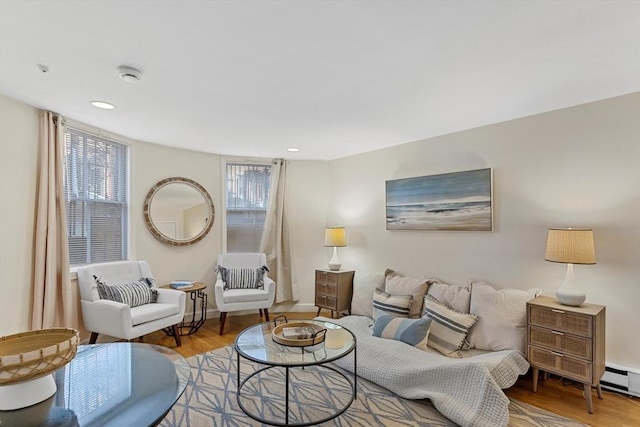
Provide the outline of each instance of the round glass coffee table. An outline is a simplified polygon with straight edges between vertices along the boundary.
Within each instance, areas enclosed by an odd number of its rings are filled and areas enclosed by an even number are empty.
[[[53,374],[58,391],[50,398],[38,404],[26,408],[10,411],[0,411],[0,425],[5,426],[125,426],[151,426],[160,423],[182,394],[191,376],[189,364],[182,356],[171,349],[162,346],[134,343],[110,343],[79,346],[75,358]]]
[[[312,323],[327,331],[324,341],[316,345],[304,347],[282,345],[272,339],[272,331],[278,324],[274,323],[277,319],[272,322],[266,322],[247,328],[237,336],[234,346],[237,356],[237,402],[242,411],[255,420],[266,424],[278,426],[308,426],[320,424],[337,417],[347,410],[356,397],[357,384],[356,365],[356,338],[351,331],[333,322],[314,320],[295,320],[295,322]],[[353,352],[354,370],[352,378],[347,372],[333,366],[330,362],[343,358]],[[251,366],[255,369],[241,381],[241,366]]]

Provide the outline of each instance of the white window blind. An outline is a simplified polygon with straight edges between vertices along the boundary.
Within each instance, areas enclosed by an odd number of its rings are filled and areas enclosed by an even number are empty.
[[[114,261],[127,259],[128,201],[128,146],[72,128],[66,128],[65,133],[64,160],[64,183],[70,262],[72,266],[92,263]]]
[[[271,164],[226,163],[226,218],[227,252],[258,252],[265,219],[268,200],[271,174]]]

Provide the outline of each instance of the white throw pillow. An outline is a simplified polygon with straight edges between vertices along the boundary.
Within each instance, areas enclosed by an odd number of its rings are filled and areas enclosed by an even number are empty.
[[[385,282],[384,276],[381,274],[377,274],[361,271],[356,271],[353,280],[353,293],[351,305],[351,314],[366,316],[373,319],[373,299],[375,289],[384,290]]]
[[[496,289],[484,282],[473,282],[471,290],[471,300],[470,309],[472,313],[478,316],[478,321],[471,330],[467,338],[472,348],[491,351],[495,351],[511,349],[519,351],[526,355],[526,302],[544,292],[540,289]]]
[[[401,276],[392,270],[388,268],[385,272],[385,286],[384,291],[389,294],[394,296],[401,295],[411,295],[413,298],[413,303],[409,314],[409,318],[418,318],[422,316],[423,301],[427,291],[428,284],[426,279],[421,279]]]
[[[466,313],[470,312],[471,289],[468,287],[455,286],[440,282],[438,279],[431,278],[426,280],[428,280],[432,282],[429,287],[427,294],[451,308],[459,312]]]

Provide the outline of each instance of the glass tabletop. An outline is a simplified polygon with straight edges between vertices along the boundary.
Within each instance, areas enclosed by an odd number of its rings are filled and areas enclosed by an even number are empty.
[[[333,322],[306,319],[298,320],[289,319],[289,322],[296,322],[313,323],[327,330],[325,340],[313,346],[301,347],[283,345],[276,342],[272,339],[272,332],[276,325],[273,321],[259,324],[250,327],[241,332],[235,340],[234,349],[242,356],[252,361],[269,365],[288,366],[306,366],[326,363],[340,358],[351,352],[355,348],[356,342],[355,336],[347,329]]]
[[[133,343],[110,343],[79,346],[74,360],[54,373],[57,391],[51,398],[30,407],[12,411],[0,411],[0,423],[2,427],[35,425],[58,426],[121,426],[126,425],[145,426],[154,425],[160,422],[182,394],[191,376],[189,365],[183,357],[169,348],[154,345]]]

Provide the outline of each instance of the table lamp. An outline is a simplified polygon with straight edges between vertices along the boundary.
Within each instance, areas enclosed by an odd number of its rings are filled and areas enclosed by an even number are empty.
[[[340,260],[337,255],[337,247],[346,247],[346,233],[344,227],[329,227],[325,229],[325,236],[324,247],[334,247],[333,255],[329,262],[328,266],[332,271],[336,271],[340,270],[341,266]]]
[[[579,286],[575,283],[573,269],[573,264],[596,264],[593,234],[592,229],[572,228],[550,228],[548,232],[545,260],[553,262],[563,263],[567,263],[567,271],[565,279],[561,286],[556,290],[556,297],[561,304],[572,306],[579,306],[586,300],[586,295]]]

